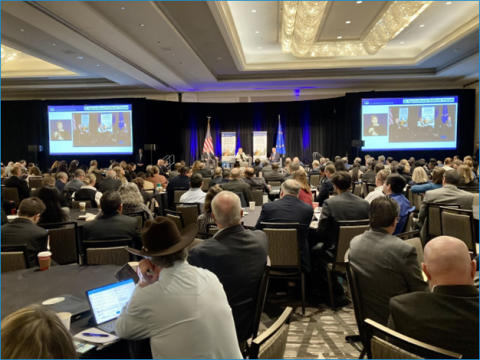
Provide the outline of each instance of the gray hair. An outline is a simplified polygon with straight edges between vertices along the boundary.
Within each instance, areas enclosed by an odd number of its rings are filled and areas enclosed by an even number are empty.
[[[143,198],[139,190],[137,185],[134,183],[128,183],[128,182],[123,184],[119,187],[118,192],[120,195],[123,204],[134,205],[138,205],[143,204]]]
[[[314,160],[312,164],[314,166],[319,166],[320,164],[318,160]]]
[[[269,165],[269,161],[268,160],[264,160],[262,163],[263,166],[265,166]]]
[[[106,178],[115,179],[117,177],[117,173],[113,170],[108,170],[106,173]]]
[[[290,172],[295,172],[299,170],[300,166],[298,162],[293,162],[289,164],[289,168]]]
[[[234,226],[241,223],[241,213],[242,209],[240,200],[239,196],[232,192],[228,191],[222,191],[213,198],[212,205],[212,211],[215,217],[217,223],[224,227]]]
[[[298,181],[291,179],[287,179],[289,180],[284,181],[281,187],[282,190],[284,194],[289,194],[297,197],[298,199],[301,187],[300,183]]]
[[[378,157],[378,161],[383,162],[385,161],[385,156],[382,155]]]
[[[367,165],[371,165],[373,163],[374,159],[372,157],[368,157],[370,158],[367,158],[366,163]]]
[[[187,259],[188,255],[188,247],[185,247],[185,248],[175,253],[163,256],[147,257],[152,263],[154,265],[160,268],[164,269],[173,267],[175,262],[178,261],[184,261]]]
[[[59,172],[56,176],[57,179],[68,179],[68,175],[64,172]]]

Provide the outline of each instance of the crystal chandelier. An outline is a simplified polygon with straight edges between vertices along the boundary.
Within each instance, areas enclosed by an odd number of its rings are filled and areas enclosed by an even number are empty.
[[[399,34],[422,12],[434,1],[395,1],[382,16],[363,41],[326,41],[314,43],[328,1],[315,2],[311,1],[285,1],[283,7],[282,42],[282,51],[298,57],[323,57],[346,56],[361,56],[374,55]]]
[[[15,50],[8,47],[2,45],[1,48],[1,65],[4,65],[9,62],[13,62],[18,61],[18,55],[16,51]]]

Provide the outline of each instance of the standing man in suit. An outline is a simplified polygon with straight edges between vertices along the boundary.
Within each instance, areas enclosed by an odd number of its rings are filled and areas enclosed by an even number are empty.
[[[311,272],[311,266],[310,253],[308,243],[308,232],[313,216],[313,207],[300,200],[299,197],[301,186],[296,180],[291,179],[283,182],[280,194],[280,200],[264,204],[259,218],[256,225],[256,229],[263,230],[262,222],[279,223],[299,223],[300,253],[301,251],[301,263],[303,271],[307,273]]]
[[[318,225],[317,231],[318,243],[312,249],[312,256],[315,260],[314,268],[320,279],[320,294],[328,294],[328,281],[326,263],[330,263],[334,261],[336,250],[336,244],[338,237],[338,221],[345,220],[359,220],[368,219],[369,213],[369,203],[363,199],[352,194],[350,190],[352,181],[351,177],[347,171],[338,171],[330,178],[334,188],[338,195],[324,201]],[[340,307],[346,305],[348,301],[344,295],[343,288],[339,282],[337,276],[332,276],[333,291],[336,304]]]
[[[138,155],[137,153],[135,157],[135,162],[137,166],[139,172],[142,172],[144,167],[144,158],[143,149],[139,149]]]
[[[258,231],[246,230],[241,224],[243,213],[239,197],[232,192],[222,191],[212,200],[212,207],[213,217],[220,231],[212,238],[199,244],[190,250],[188,260],[191,265],[206,269],[217,275],[224,288],[234,318],[237,336],[239,343],[243,342],[250,338],[252,334],[253,323],[259,286],[265,269],[268,253],[268,239],[265,233]]]
[[[421,238],[426,241],[427,237],[427,226],[424,226],[427,215],[426,208],[426,203],[429,202],[448,205],[449,204],[459,204],[463,210],[472,210],[473,202],[473,194],[457,188],[461,178],[461,175],[456,171],[445,171],[443,178],[443,187],[435,190],[431,190],[425,193],[422,207],[419,214],[419,222],[422,226],[421,233]]]
[[[285,175],[280,173],[279,171],[279,167],[278,163],[273,163],[271,166],[271,171],[269,171],[261,174],[266,181],[283,181]]]
[[[430,282],[431,292],[417,292],[396,296],[390,300],[390,317],[387,325],[400,333],[431,345],[462,354],[462,358],[468,359],[478,358],[479,352],[478,332],[479,328],[479,292],[474,283],[474,279],[477,265],[475,260],[470,260],[470,256],[467,246],[461,240],[451,237],[442,236],[429,241],[425,247],[423,269]]]
[[[272,150],[271,154],[269,158],[269,160],[270,164],[277,163],[280,161],[280,153],[279,155],[276,151],[276,147],[273,147]]]
[[[24,199],[28,198],[30,195],[30,191],[28,185],[26,181],[20,178],[22,170],[19,166],[14,166],[11,170],[11,176],[4,181],[2,185],[6,187],[13,188],[17,188],[20,202]]]
[[[428,285],[423,279],[415,247],[401,239],[393,236],[400,210],[398,204],[388,196],[383,196],[375,199],[371,202],[369,215],[370,229],[363,234],[354,237],[350,244],[350,263],[356,274],[360,288],[364,312],[366,317],[386,326],[389,318],[389,302],[392,297],[402,294],[418,291],[429,291]]]
[[[331,164],[325,167],[325,178],[322,178],[318,187],[318,191],[317,193],[316,200],[319,204],[319,206],[323,206],[324,201],[328,199],[329,197],[329,192],[334,190],[333,189],[333,185],[330,179],[332,178],[336,171],[335,166]]]
[[[118,176],[114,170],[108,170],[106,173],[106,179],[104,180],[100,183],[98,191],[102,193],[104,193],[108,191],[117,191],[118,189],[121,185],[121,181],[115,178]]]
[[[240,170],[237,168],[233,168],[230,174],[231,181],[222,185],[223,190],[230,191],[236,193],[242,193],[247,203],[254,201],[250,185],[240,180]]]
[[[31,267],[38,266],[38,260],[37,256],[39,252],[48,251],[47,245],[48,241],[48,232],[44,229],[36,225],[40,218],[46,207],[42,200],[36,197],[32,197],[22,201],[19,207],[18,213],[18,217],[11,222],[6,224],[1,227],[1,245],[21,245],[26,244],[27,248],[27,253],[29,264],[25,264]]]
[[[102,211],[94,220],[85,222],[83,229],[84,236],[84,240],[101,240],[116,239],[131,238],[135,244],[135,248],[141,249],[142,243],[139,232],[137,219],[122,214],[123,205],[120,195],[117,191],[106,191],[101,198],[100,203]]]

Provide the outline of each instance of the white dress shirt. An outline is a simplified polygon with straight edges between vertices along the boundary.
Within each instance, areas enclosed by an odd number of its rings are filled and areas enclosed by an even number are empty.
[[[133,293],[129,303],[125,306],[116,323],[116,335],[122,338],[133,340],[150,338],[153,359],[168,358],[198,359],[202,358],[219,359],[242,359],[237,340],[233,316],[222,285],[214,274],[206,270],[192,266],[185,261],[177,261],[172,268],[162,269],[157,282],[144,288],[137,286]]]
[[[369,193],[368,194],[364,199],[370,203],[375,199],[382,196],[386,196],[383,193],[383,186],[378,186],[380,187],[376,187],[375,190]]]
[[[203,209],[203,207],[205,200],[206,193],[200,188],[190,188],[189,191],[188,191],[181,196],[180,201],[182,203],[201,203],[201,209]]]

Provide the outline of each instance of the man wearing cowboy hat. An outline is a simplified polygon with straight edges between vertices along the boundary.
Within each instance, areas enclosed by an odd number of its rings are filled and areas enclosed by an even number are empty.
[[[191,224],[180,232],[172,221],[164,217],[158,217],[154,220],[148,220],[142,231],[143,248],[139,250],[127,247],[128,252],[145,258],[140,262],[137,270],[140,280],[129,302],[122,311],[116,323],[116,333],[120,338],[135,340],[150,338],[150,342],[153,358],[217,358],[242,359],[237,340],[232,312],[223,288],[216,275],[206,270],[189,265],[186,260],[188,253],[188,245],[192,243],[198,230],[196,224]]]

